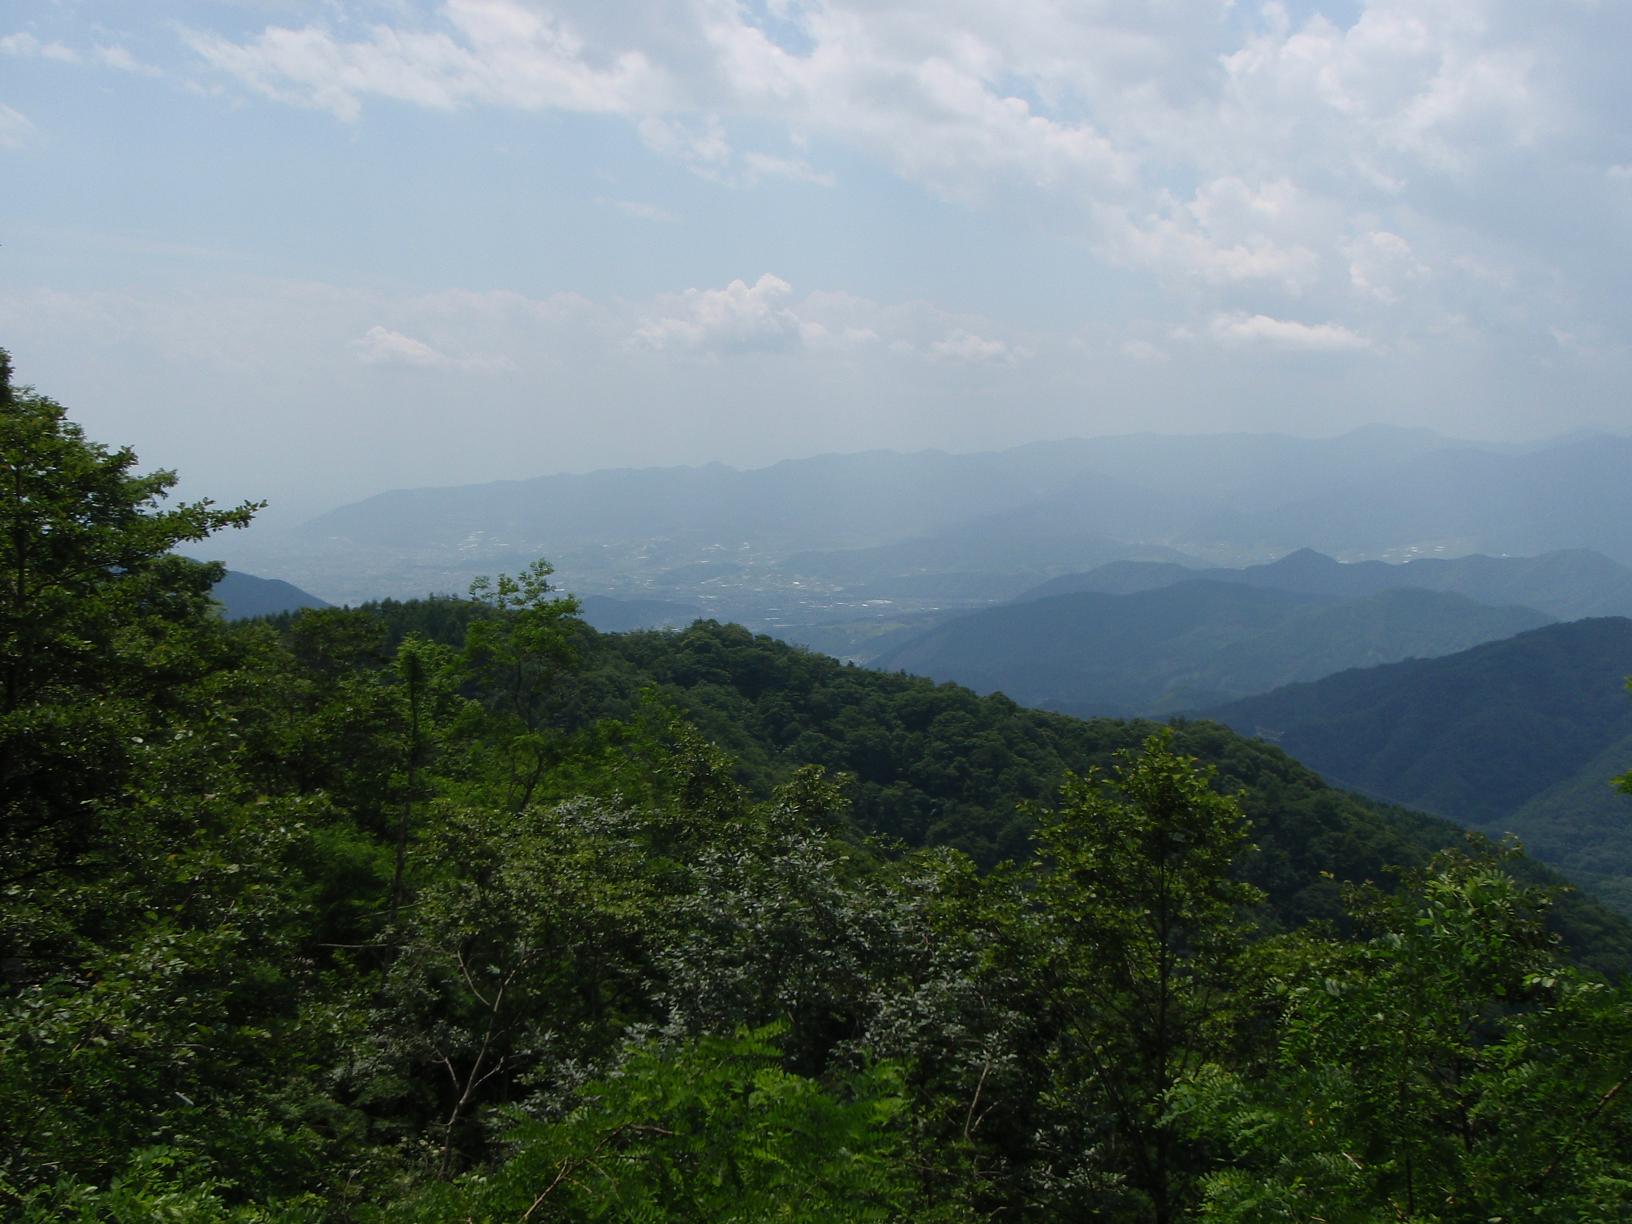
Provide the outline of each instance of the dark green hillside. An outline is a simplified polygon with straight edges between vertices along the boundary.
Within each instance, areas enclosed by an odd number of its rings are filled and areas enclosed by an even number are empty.
[[[1066,772],[1101,765],[1151,732],[1151,723],[1069,717],[1019,706],[1002,695],[979,697],[965,688],[847,665],[735,627],[702,622],[676,634],[643,633],[600,638],[596,644],[602,695],[650,683],[738,759],[751,790],[764,794],[802,762],[851,775],[851,814],[861,829],[918,844],[952,844],[983,863],[1026,856],[1032,819],[1026,805],[1050,802]],[[1214,722],[1179,723],[1177,746],[1218,767],[1224,790],[1242,790],[1260,853],[1248,859],[1247,875],[1266,890],[1282,923],[1338,916],[1341,881],[1386,878],[1390,867],[1415,865],[1463,836],[1458,826],[1421,813],[1378,804],[1332,788],[1280,749],[1231,733]],[[1613,948],[1611,964],[1632,955],[1632,930],[1591,902],[1572,900],[1564,908],[1581,929],[1570,938],[1579,947]]]
[[[271,579],[229,570],[212,588],[211,595],[220,604],[227,619],[232,620],[266,616],[308,608],[321,608],[330,606],[326,602],[281,579]]]
[[[1623,906],[1630,900],[1624,879],[1632,875],[1632,802],[1610,789],[1607,779],[1632,767],[1632,703],[1622,685],[1632,670],[1632,620],[1602,618],[1551,626],[1440,659],[1412,661],[1342,674],[1223,706],[1211,713],[1241,732],[1267,736],[1336,784],[1443,815],[1489,832],[1515,832],[1542,857],[1601,882],[1612,881]]]
[[[1488,608],[1458,596],[1420,591],[1392,591],[1358,601],[1258,588],[1208,578],[1120,596],[1091,592],[1029,601],[983,611],[945,623],[879,656],[873,665],[962,683],[984,692],[1001,691],[1021,702],[1078,714],[1151,715],[1196,708],[1348,668],[1410,657],[1446,654],[1547,623],[1546,616],[1525,608]]]

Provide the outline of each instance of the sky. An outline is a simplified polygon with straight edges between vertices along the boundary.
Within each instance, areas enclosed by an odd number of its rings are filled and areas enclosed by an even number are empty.
[[[1246,430],[1329,436],[1369,422],[1423,425],[1466,438],[1527,439],[1585,428],[1632,429],[1632,73],[1632,6],[1621,0],[1003,0],[0,0],[0,337],[22,379],[64,403],[95,439],[134,446],[146,464],[180,469],[185,495],[269,499],[271,522],[293,521],[379,490],[629,466],[734,463],[874,448],[982,450],[1071,435]]]

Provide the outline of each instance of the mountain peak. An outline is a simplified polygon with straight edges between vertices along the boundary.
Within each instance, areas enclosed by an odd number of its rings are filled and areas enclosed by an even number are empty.
[[[1271,563],[1266,564],[1263,569],[1281,572],[1296,572],[1301,573],[1322,572],[1340,568],[1342,563],[1331,557],[1308,547],[1304,547],[1290,553]]]

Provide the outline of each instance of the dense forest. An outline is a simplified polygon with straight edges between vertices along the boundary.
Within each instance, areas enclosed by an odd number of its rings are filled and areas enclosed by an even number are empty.
[[[596,634],[539,563],[448,597],[229,622],[209,594],[223,571],[174,551],[247,523],[258,507],[169,502],[175,476],[87,438],[55,402],[13,382],[0,357],[0,1213],[23,1220],[1056,1220],[1607,1220],[1632,1212],[1632,934],[1621,919],[1555,883],[1512,847],[1464,838],[1447,823],[1338,793],[1280,752],[1214,725],[1079,721],[921,680],[870,672],[709,621],[679,632]]]
[[[1511,832],[1523,839],[1528,850],[1625,913],[1632,913],[1632,830],[1625,798],[1612,783],[1632,759],[1632,706],[1623,687],[1626,673],[1632,666],[1632,619],[1604,616],[1551,626],[1442,658],[1420,659],[1333,675],[1213,709],[1207,714],[1241,731],[1262,733],[1327,778],[1371,795],[1439,814],[1485,832]]]

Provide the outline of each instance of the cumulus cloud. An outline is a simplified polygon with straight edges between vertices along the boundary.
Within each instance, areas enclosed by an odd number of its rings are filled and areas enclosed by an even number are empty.
[[[453,357],[423,341],[376,324],[349,345],[360,361],[368,365],[412,367],[489,373],[513,369],[515,364],[503,357]]]
[[[979,328],[989,328],[992,322],[975,315],[951,315],[921,301],[887,304],[841,291],[821,290],[798,296],[789,282],[768,272],[751,284],[739,278],[720,288],[697,288],[657,296],[625,333],[625,346],[643,351],[714,358],[745,354],[805,354],[818,358],[845,361],[875,352],[887,352],[940,364],[1013,364],[1032,355],[1030,350],[1007,341],[988,338]]]
[[[1569,349],[1545,341],[1556,319],[1609,350],[1623,330],[1624,206],[1632,170],[1624,140],[1625,76],[1618,52],[1632,34],[1632,7],[1585,3],[1553,7],[1494,0],[1355,0],[1346,4],[1203,0],[922,4],[921,0],[622,0],[395,0],[363,6],[284,0],[272,25],[234,26],[219,5],[182,34],[187,71],[232,102],[253,95],[355,121],[376,107],[609,116],[656,156],[729,188],[826,189],[845,208],[844,192],[879,169],[913,185],[887,202],[904,213],[937,196],[981,210],[995,236],[1050,234],[1116,289],[1089,294],[1101,354],[1126,376],[1176,380],[1205,347],[1168,344],[1176,323],[1217,347],[1289,352],[1370,350],[1391,357],[1479,334],[1488,352],[1518,334],[1556,361]],[[776,276],[732,283],[728,271],[691,273],[692,291],[596,307],[611,343],[655,353],[809,352],[860,363],[868,353],[912,353],[916,360],[1043,369],[1051,348],[999,320],[798,295]],[[705,207],[673,205],[659,193],[661,177],[608,177],[603,204],[632,219],[667,222],[683,210],[686,240],[719,247],[720,269],[744,266],[737,235],[721,235]],[[121,65],[114,50],[47,42],[45,25],[0,38],[0,54]],[[381,311],[436,353],[486,352],[486,339]],[[1105,304],[1127,287],[1151,340],[1120,342],[1128,323]],[[0,112],[0,144],[17,147],[33,129],[16,111]],[[1063,337],[1085,320],[1073,316],[1049,324]],[[14,96],[43,126],[49,112]],[[559,146],[577,157],[585,126],[573,138]]]
[[[1330,323],[1313,324],[1274,318],[1264,315],[1233,314],[1216,316],[1210,323],[1208,333],[1214,340],[1229,346],[1260,346],[1276,349],[1311,352],[1337,352],[1363,350],[1372,347],[1370,339],[1340,324]]]
[[[644,54],[632,50],[599,63],[590,63],[583,40],[567,22],[525,5],[504,0],[451,0],[441,7],[442,29],[375,27],[364,37],[348,40],[316,25],[298,29],[270,26],[256,38],[240,43],[206,31],[185,30],[186,44],[208,64],[270,98],[329,111],[345,121],[358,118],[365,98],[375,97],[440,109],[479,104],[588,113],[629,113],[660,106],[663,91],[661,76]]]
[[[721,289],[690,289],[663,302],[664,313],[644,320],[632,333],[631,341],[638,346],[656,350],[686,350],[713,353],[732,353],[781,350],[797,345],[801,339],[801,319],[785,304],[793,292],[790,283],[766,272],[751,286],[739,278]]]
[[[1026,225],[1045,224],[1087,241],[1097,254],[1203,296],[1214,311],[1279,309],[1263,292],[1301,299],[1300,309],[1341,310],[1344,302],[1401,305],[1427,282],[1418,222],[1431,212],[1436,266],[1479,253],[1488,199],[1517,180],[1479,183],[1516,159],[1569,161],[1565,146],[1620,131],[1619,107],[1570,75],[1570,64],[1617,42],[1606,5],[1564,13],[1488,0],[1361,0],[1347,21],[1265,0],[1062,6],[1055,0],[926,8],[910,0],[812,0],[760,8],[721,0],[529,3],[524,0],[448,0],[383,8],[391,20],[274,25],[245,38],[191,29],[185,40],[208,68],[261,95],[354,119],[378,100],[445,110],[481,106],[624,117],[649,149],[717,183],[744,188],[775,180],[834,188],[832,151],[861,155],[940,196],[1008,209]],[[1533,173],[1537,192],[1557,175]],[[1601,162],[1624,168],[1624,152]]]
[[[1169,202],[1162,214],[1131,225],[1109,248],[1127,262],[1149,266],[1170,279],[1195,280],[1217,286],[1268,284],[1294,295],[1312,288],[1320,272],[1320,258],[1312,246],[1324,223],[1319,205],[1284,178],[1254,185],[1234,176],[1224,176],[1201,185],[1188,202]]]

